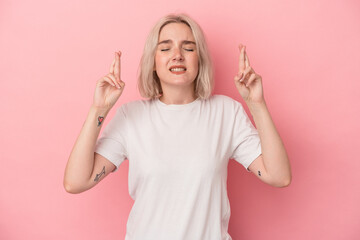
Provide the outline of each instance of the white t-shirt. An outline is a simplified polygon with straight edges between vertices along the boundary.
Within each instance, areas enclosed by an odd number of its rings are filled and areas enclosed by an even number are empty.
[[[95,151],[111,161],[116,167],[114,173],[125,159],[129,160],[128,186],[130,195],[135,201],[128,218],[125,240],[232,240],[228,232],[228,226],[230,215],[230,206],[227,194],[227,167],[229,159],[234,159],[246,168],[261,154],[260,138],[256,129],[252,124],[240,103],[229,97],[222,95],[214,95],[206,100],[197,99],[191,103],[178,105],[174,104],[167,105],[158,99],[154,100],[139,100],[128,102],[119,107],[113,119],[109,122],[97,142]]]

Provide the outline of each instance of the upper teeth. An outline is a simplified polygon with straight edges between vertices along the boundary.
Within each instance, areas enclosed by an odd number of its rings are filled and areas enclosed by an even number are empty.
[[[171,69],[169,70],[171,71],[185,71],[185,68],[173,68]]]

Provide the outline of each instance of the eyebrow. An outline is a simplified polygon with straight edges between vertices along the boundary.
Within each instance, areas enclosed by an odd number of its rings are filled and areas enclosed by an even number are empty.
[[[164,40],[158,43],[157,45],[164,44],[172,43],[172,40],[168,39],[169,40]],[[196,43],[192,41],[184,40],[183,42],[182,40],[182,44],[192,44],[196,45]]]

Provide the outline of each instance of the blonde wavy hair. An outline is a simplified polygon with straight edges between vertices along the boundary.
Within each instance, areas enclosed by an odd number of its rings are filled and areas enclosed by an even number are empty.
[[[160,19],[154,26],[147,37],[139,66],[138,83],[138,87],[141,97],[153,99],[159,98],[162,93],[161,83],[154,68],[155,62],[155,55],[160,32],[164,26],[170,23],[183,23],[190,27],[191,30],[196,43],[196,48],[199,61],[199,67],[198,74],[195,80],[195,93],[198,98],[202,99],[206,99],[210,97],[214,88],[213,70],[212,63],[206,42],[205,36],[200,26],[186,14],[169,14]]]

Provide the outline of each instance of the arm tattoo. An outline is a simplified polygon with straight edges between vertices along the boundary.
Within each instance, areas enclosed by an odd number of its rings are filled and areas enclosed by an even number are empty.
[[[96,174],[96,176],[94,180],[94,181],[98,181],[103,174],[105,174],[105,166],[104,166],[100,174]]]
[[[100,126],[104,119],[104,117],[103,116],[99,116],[98,119],[98,125],[96,126]]]
[[[259,171],[258,170],[258,175],[261,176],[261,172]]]

